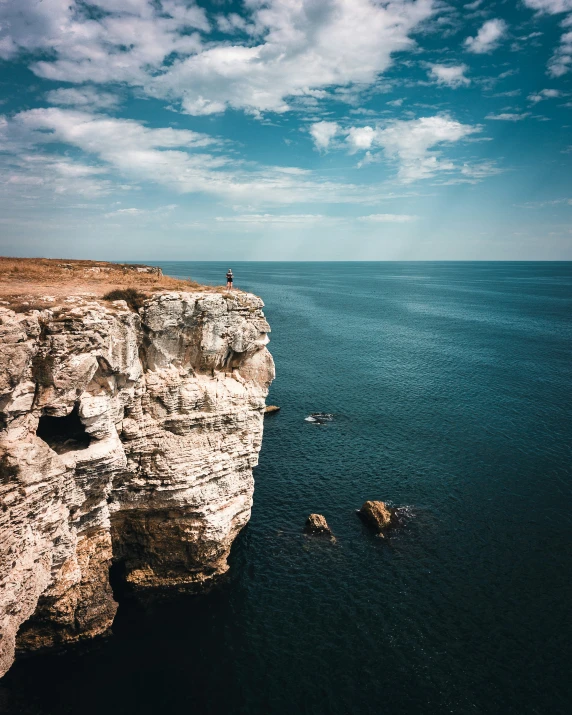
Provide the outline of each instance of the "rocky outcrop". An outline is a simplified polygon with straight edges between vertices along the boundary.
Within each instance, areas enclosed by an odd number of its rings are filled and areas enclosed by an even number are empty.
[[[324,516],[320,514],[313,513],[309,515],[306,521],[304,529],[304,533],[312,535],[325,536],[331,537],[332,533]]]
[[[121,301],[111,303],[74,296],[47,310],[18,313],[0,307],[0,675],[13,661],[15,647],[35,648],[68,642],[107,631],[116,611],[109,578],[110,565],[127,589],[164,587],[201,589],[226,570],[229,551],[234,538],[249,519],[253,492],[252,468],[256,465],[262,437],[264,402],[275,368],[266,347],[269,329],[259,298],[244,293],[164,292],[148,299],[137,314]]]
[[[364,523],[373,530],[380,534],[385,530],[392,525],[395,519],[395,509],[387,507],[383,501],[366,501],[357,513]]]

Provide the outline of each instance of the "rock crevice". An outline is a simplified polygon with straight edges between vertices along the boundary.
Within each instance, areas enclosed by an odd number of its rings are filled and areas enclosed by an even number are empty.
[[[200,589],[227,570],[227,557],[234,538],[249,519],[253,492],[253,471],[261,444],[265,399],[275,371],[267,346],[269,329],[260,299],[250,294],[188,293],[177,291],[155,294],[136,314],[122,301],[110,303],[75,296],[47,310],[18,313],[0,307],[0,675],[11,666],[16,648],[31,649],[55,645],[102,633],[111,626],[116,608],[109,581],[109,569],[114,563],[129,589],[168,587]]]

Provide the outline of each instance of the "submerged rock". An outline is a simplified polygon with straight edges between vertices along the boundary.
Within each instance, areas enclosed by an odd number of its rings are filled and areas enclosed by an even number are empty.
[[[324,516],[320,514],[312,513],[307,519],[304,529],[304,533],[308,534],[328,536],[332,537],[332,533]]]
[[[366,501],[357,513],[364,523],[375,531],[380,534],[395,523],[395,509],[388,507],[383,501]]]
[[[307,417],[306,417],[304,421],[317,423],[322,424],[329,422],[333,420],[333,414],[329,413],[319,412],[312,413]]]

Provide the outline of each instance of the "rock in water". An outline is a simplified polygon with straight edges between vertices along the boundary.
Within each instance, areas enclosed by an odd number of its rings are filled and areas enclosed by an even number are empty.
[[[312,422],[320,424],[324,424],[333,420],[333,414],[329,413],[318,412],[316,413],[311,413],[307,418],[306,416],[305,421]]]
[[[309,514],[303,531],[307,534],[328,536],[332,536],[332,533],[324,516],[320,514]]]
[[[265,407],[264,413],[267,414],[272,414],[277,412],[280,411],[280,407],[275,405],[269,405]]]
[[[359,517],[371,528],[380,534],[385,530],[392,525],[395,517],[395,509],[387,507],[385,503],[381,501],[365,501],[358,513]]]

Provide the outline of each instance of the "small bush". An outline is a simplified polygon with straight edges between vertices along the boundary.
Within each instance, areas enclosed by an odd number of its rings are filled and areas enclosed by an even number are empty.
[[[146,295],[134,288],[126,288],[122,289],[116,289],[107,293],[102,297],[106,300],[111,301],[124,300],[133,311],[138,312],[143,305],[146,299]]]

